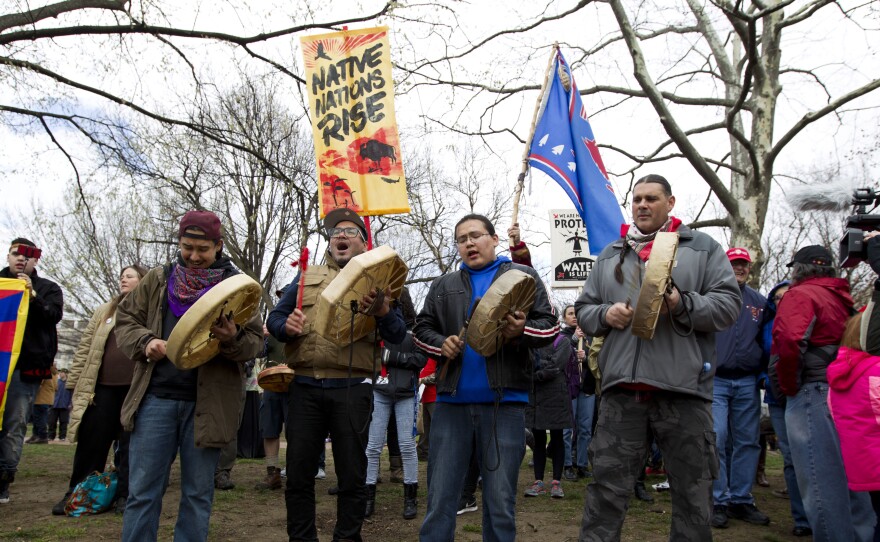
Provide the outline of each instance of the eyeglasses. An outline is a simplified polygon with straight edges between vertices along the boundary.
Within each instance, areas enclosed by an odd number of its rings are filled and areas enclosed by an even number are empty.
[[[361,233],[360,229],[356,227],[335,227],[331,228],[327,228],[326,231],[328,238],[332,238],[342,234],[347,238],[352,238],[359,237]]]
[[[477,242],[481,237],[486,236],[492,235],[488,233],[481,233],[473,232],[469,234],[461,236],[455,239],[456,244],[461,245],[465,245],[469,241]]]

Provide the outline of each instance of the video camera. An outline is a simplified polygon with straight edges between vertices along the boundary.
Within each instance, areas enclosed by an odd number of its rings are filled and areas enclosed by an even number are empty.
[[[853,191],[852,202],[854,209],[854,214],[846,218],[844,233],[839,243],[840,267],[852,267],[867,258],[867,247],[864,241],[864,232],[880,229],[880,215],[869,213],[880,205],[880,195],[871,188],[858,188]],[[870,211],[866,211],[867,205],[873,205]]]

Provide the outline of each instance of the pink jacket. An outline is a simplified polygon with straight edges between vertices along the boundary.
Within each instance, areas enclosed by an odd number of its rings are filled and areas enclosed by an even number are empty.
[[[880,356],[873,356],[863,351],[841,346],[835,361],[827,367],[827,376],[830,388],[828,402],[839,435],[842,454],[850,490],[857,491],[869,491],[880,490]]]

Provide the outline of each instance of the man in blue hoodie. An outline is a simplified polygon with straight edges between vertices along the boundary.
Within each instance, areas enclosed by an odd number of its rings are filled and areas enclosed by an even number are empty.
[[[414,343],[437,360],[437,400],[432,422],[427,478],[428,486],[427,513],[419,535],[423,542],[453,540],[458,505],[474,443],[483,480],[483,540],[504,541],[516,539],[515,506],[519,468],[525,451],[524,412],[532,377],[533,359],[530,350],[552,343],[559,327],[543,283],[535,270],[494,254],[500,241],[490,220],[481,215],[468,214],[455,225],[455,240],[462,263],[460,270],[447,274],[433,281],[414,329]],[[526,273],[535,280],[536,290],[533,307],[527,313],[516,311],[507,314],[498,351],[489,357],[481,356],[463,341],[460,332],[477,299],[482,297],[497,279],[511,268]],[[471,325],[467,333],[479,333],[477,326]]]
[[[729,516],[757,525],[769,525],[769,518],[757,509],[751,492],[760,453],[759,441],[760,413],[759,374],[766,369],[766,359],[763,347],[763,328],[767,318],[767,299],[746,284],[751,271],[751,258],[748,250],[741,248],[730,248],[727,253],[743,298],[742,307],[736,324],[716,334],[717,365],[715,377],[712,408],[719,463],[719,475],[713,484],[713,497],[714,505],[712,527],[727,528]]]

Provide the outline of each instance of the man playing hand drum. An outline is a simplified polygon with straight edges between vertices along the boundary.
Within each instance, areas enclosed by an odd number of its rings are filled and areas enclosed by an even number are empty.
[[[222,281],[239,273],[222,251],[223,244],[219,218],[209,211],[188,211],[182,219],[179,228],[179,254],[174,262],[152,269],[118,307],[116,335],[119,349],[136,363],[130,390],[123,405],[121,417],[124,429],[132,432],[129,451],[130,474],[128,499],[124,516],[122,540],[126,542],[156,540],[163,495],[167,486],[170,467],[176,455],[180,454],[181,494],[174,538],[189,541],[207,540],[214,490],[214,473],[222,447],[233,439],[238,429],[243,390],[242,383],[245,362],[257,356],[262,348],[262,323],[258,313],[247,323],[237,323],[222,316],[210,331],[219,341],[219,354],[204,364],[190,370],[179,370],[166,356],[166,342],[178,321],[204,294]]]

